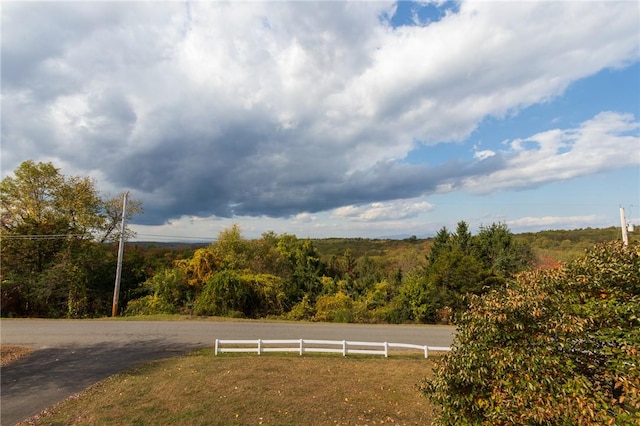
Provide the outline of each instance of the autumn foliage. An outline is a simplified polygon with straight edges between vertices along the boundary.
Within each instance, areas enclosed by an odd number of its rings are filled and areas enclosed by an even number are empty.
[[[444,407],[438,422],[443,425],[464,424],[579,425],[638,424],[640,420],[640,377],[638,361],[640,357],[640,247],[627,248],[616,242],[595,246],[583,257],[559,269],[523,273],[515,280],[480,297],[472,296],[467,311],[460,317],[454,351],[443,358],[438,367],[436,378],[421,385],[422,392]]]

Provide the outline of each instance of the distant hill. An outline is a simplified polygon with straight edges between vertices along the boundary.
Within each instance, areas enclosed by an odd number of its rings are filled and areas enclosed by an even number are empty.
[[[160,248],[165,249],[174,249],[178,250],[185,249],[196,249],[208,246],[211,243],[207,242],[166,242],[144,241],[133,241],[126,243],[130,246],[137,246],[146,249]]]
[[[548,259],[564,262],[577,257],[582,254],[584,250],[598,243],[621,239],[621,233],[620,228],[610,227],[608,228],[588,228],[569,230],[549,230],[515,234],[516,239],[529,243],[541,264]],[[395,258],[405,256],[409,253],[428,253],[429,248],[433,237],[419,237],[413,235],[402,238],[332,238],[313,239],[311,240],[325,262],[333,256],[342,256],[347,253],[355,259],[365,256],[381,258]],[[194,250],[208,246],[209,242],[166,242],[139,241],[128,243],[132,246],[136,246],[146,249],[158,249],[183,251]],[[640,233],[637,227],[635,232],[628,233],[631,241],[640,241]]]

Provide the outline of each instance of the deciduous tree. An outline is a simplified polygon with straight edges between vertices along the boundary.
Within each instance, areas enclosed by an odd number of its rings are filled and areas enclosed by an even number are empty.
[[[436,378],[425,382],[422,387],[423,391],[443,408],[439,423],[444,425],[471,424],[485,425],[504,424],[524,424],[535,425],[558,424],[576,425],[637,424],[640,420],[640,314],[640,249],[637,245],[627,249],[617,242],[594,247],[583,257],[560,269],[524,273],[504,288],[495,289],[485,295],[472,297],[469,310],[463,313],[457,324],[458,331],[452,352],[443,357],[436,370]]]
[[[110,210],[111,200],[102,200],[92,179],[84,176],[66,176],[50,163],[37,163],[26,160],[15,170],[12,176],[5,177],[0,183],[0,231],[2,266],[2,315],[59,316],[81,316],[89,314],[93,281],[85,268],[88,263],[84,254],[91,250],[91,245],[99,241],[107,241],[118,229],[113,223],[121,217]],[[142,210],[140,202],[133,199],[127,212],[129,217]]]

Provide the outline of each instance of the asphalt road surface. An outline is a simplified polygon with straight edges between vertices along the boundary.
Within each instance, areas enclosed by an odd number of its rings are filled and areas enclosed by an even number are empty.
[[[185,321],[142,321],[4,319],[0,323],[0,341],[2,345],[30,346],[38,350],[28,356],[0,369],[0,425],[9,426],[23,420],[109,376],[141,363],[187,353],[196,348],[213,347],[215,339],[317,339],[407,343],[434,346],[450,346],[455,332],[454,327],[421,325],[370,325],[243,321],[237,322],[193,320]]]

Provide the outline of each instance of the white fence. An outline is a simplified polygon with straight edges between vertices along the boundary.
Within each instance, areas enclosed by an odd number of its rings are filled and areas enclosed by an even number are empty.
[[[215,354],[227,352],[254,352],[259,355],[268,352],[297,352],[301,355],[312,352],[341,353],[344,357],[348,354],[364,354],[383,355],[388,358],[390,349],[411,350],[421,350],[427,359],[429,351],[446,352],[451,351],[451,347],[444,347],[399,343],[377,342],[364,342],[341,340],[343,341],[325,340],[301,339],[277,340],[267,340],[259,339],[241,340],[215,339]]]

